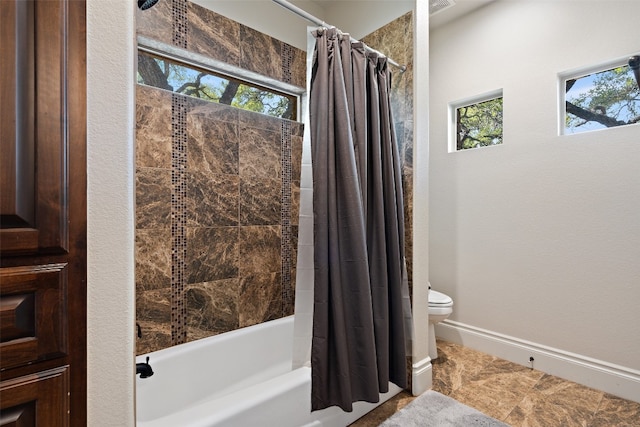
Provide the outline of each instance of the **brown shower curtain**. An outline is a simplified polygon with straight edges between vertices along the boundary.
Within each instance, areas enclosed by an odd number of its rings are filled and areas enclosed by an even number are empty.
[[[352,43],[350,37],[334,29],[320,29],[314,32],[316,39],[310,93],[310,121],[313,179],[315,284],[311,364],[312,370],[312,411],[336,405],[346,411],[352,411],[352,403],[358,401],[379,402],[379,392],[387,392],[389,381],[406,388],[406,345],[409,333],[405,327],[405,320],[410,317],[404,253],[404,225],[400,165],[390,106],[389,94],[391,75],[386,58],[367,52],[362,43]]]

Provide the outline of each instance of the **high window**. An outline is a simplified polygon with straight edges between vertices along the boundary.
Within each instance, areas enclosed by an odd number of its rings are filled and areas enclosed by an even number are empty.
[[[297,96],[280,92],[206,70],[141,51],[138,51],[137,83],[172,91],[178,93],[247,110],[296,121],[297,111]]]
[[[570,74],[563,78],[564,94],[564,119],[560,130],[565,134],[571,134],[626,125],[636,124],[640,122],[640,84],[635,77],[632,69],[626,61],[620,63],[578,74]]]
[[[469,101],[451,104],[450,111],[453,120],[452,129],[456,134],[451,136],[451,147],[450,151],[457,151],[495,145],[502,144],[503,140],[503,103],[502,92],[501,91],[475,98]]]

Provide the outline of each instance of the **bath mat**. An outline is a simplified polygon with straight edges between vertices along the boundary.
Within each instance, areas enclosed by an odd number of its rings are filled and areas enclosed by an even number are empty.
[[[494,427],[508,427],[508,425],[486,415],[447,396],[432,390],[428,390],[392,416],[378,427],[467,427],[471,426]]]

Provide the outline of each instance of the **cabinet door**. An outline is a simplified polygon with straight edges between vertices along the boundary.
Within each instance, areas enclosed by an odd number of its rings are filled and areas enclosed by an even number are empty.
[[[0,135],[0,147],[2,154],[0,210],[2,225],[0,232],[0,245],[3,255],[35,254],[39,252],[62,253],[68,251],[68,188],[65,184],[68,172],[67,125],[66,70],[66,3],[61,1],[43,1],[3,0],[0,4],[2,20],[0,43],[0,53],[2,60],[0,99],[2,105]]]
[[[86,425],[86,21],[86,5],[84,0],[0,0],[0,361],[1,425]],[[65,417],[43,418],[42,411],[53,414],[64,413]]]
[[[0,426],[37,426],[60,427],[69,425],[69,406],[67,390],[68,390],[68,367],[61,367],[32,375],[29,375],[6,381],[0,382],[0,393],[2,397],[0,404]]]
[[[66,264],[53,264],[51,265],[0,268],[0,278],[2,285],[0,289],[0,357],[4,369],[67,355],[67,337],[65,323],[66,301]]]

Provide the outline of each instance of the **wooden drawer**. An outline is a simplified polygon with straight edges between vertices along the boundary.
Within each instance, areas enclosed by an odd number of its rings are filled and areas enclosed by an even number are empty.
[[[69,384],[68,365],[57,368],[0,382],[0,426],[37,426],[60,427],[69,426]]]
[[[66,308],[66,264],[51,264],[49,265],[27,266],[0,268],[0,360],[2,360],[2,370],[38,361],[64,356],[67,351],[67,336],[64,315]]]

